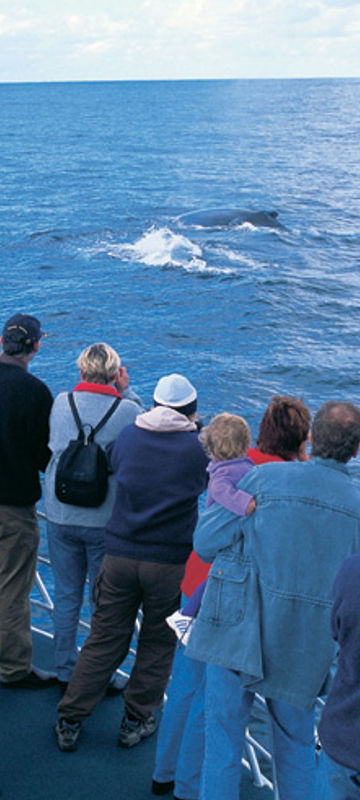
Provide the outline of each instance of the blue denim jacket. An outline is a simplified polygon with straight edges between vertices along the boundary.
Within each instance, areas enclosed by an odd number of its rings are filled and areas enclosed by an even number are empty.
[[[341,563],[349,555],[360,551],[360,490],[351,477],[347,466],[331,459],[314,458],[308,462],[270,463],[254,469],[237,485],[256,498],[256,512],[243,520],[215,503],[203,512],[195,532],[194,548],[203,561],[213,561],[199,614],[188,644],[187,654],[201,661],[208,661],[240,672],[243,687],[301,707],[310,708],[321,692],[334,656],[334,645],[329,631],[333,581]]]

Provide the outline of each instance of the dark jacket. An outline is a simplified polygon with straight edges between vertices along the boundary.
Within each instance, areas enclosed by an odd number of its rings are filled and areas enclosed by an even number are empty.
[[[0,359],[0,504],[22,506],[34,504],[41,497],[41,490],[39,478],[39,470],[44,471],[50,456],[48,445],[49,432],[48,423],[52,400],[51,392],[44,383],[31,374],[13,358],[2,355]]]
[[[107,554],[160,563],[185,563],[192,548],[192,538],[198,515],[197,498],[205,490],[207,481],[206,470],[208,459],[198,439],[196,426],[183,415],[170,409],[158,407],[148,413],[138,416],[135,423],[125,428],[109,449],[111,466],[117,479],[117,492],[112,516],[107,525],[105,540]]]
[[[349,768],[360,772],[360,605],[360,555],[351,555],[342,565],[334,583],[334,602],[331,619],[332,634],[339,646],[338,668],[329,694],[319,727],[319,734],[324,749],[333,760]]]

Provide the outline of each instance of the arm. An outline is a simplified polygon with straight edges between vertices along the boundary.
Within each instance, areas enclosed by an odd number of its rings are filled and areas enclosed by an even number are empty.
[[[194,535],[194,549],[201,559],[206,562],[212,562],[215,558],[219,550],[224,549],[240,538],[241,534],[241,521],[238,516],[231,513],[222,506],[215,502],[207,509],[201,513]]]
[[[217,469],[211,478],[211,493],[213,500],[223,506],[228,510],[239,516],[243,516],[253,511],[255,506],[252,496],[240,489],[238,489],[232,484],[230,479],[225,470]]]
[[[122,438],[123,431],[121,431],[118,437],[113,441],[106,445],[105,451],[109,467],[113,473],[115,473],[120,460],[122,448],[121,441],[119,445],[119,438]]]
[[[139,408],[138,413],[142,413],[146,411],[139,396],[132,390],[129,388],[122,392],[122,398],[130,400],[137,404]]]
[[[120,367],[115,376],[114,383],[116,388],[122,396],[124,398],[131,400],[136,403],[139,407],[139,413],[145,410],[140,399],[138,395],[129,388],[129,376],[127,372],[125,365],[124,367]]]
[[[222,506],[215,502],[201,513],[194,535],[194,549],[201,559],[206,562],[212,562],[219,551],[230,546],[235,542],[239,540],[242,535],[242,527],[246,523]],[[253,468],[242,480],[238,485],[251,495],[256,495],[258,480],[258,468]]]
[[[29,447],[32,452],[34,460],[38,470],[44,472],[51,456],[51,451],[48,446],[49,438],[49,420],[53,399],[51,392],[44,386],[41,400],[37,396],[37,403],[36,412],[28,422],[28,437]]]

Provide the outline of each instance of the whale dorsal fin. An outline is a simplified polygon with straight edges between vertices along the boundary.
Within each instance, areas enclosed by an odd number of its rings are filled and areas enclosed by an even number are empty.
[[[271,211],[267,213],[270,215],[268,216],[270,216],[275,219],[278,217],[278,212],[276,211]]]

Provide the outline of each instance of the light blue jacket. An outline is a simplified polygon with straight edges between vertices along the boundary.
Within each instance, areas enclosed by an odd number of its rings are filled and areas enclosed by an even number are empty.
[[[285,701],[300,707],[310,708],[324,686],[334,655],[334,645],[330,632],[330,617],[333,581],[342,561],[349,555],[360,551],[360,490],[351,477],[348,467],[331,459],[314,458],[308,462],[269,463],[254,469],[237,485],[256,498],[256,512],[243,520],[215,503],[202,513],[194,537],[194,548],[205,562],[213,561],[201,607],[187,649],[187,654],[201,661],[208,661],[240,672],[243,686],[272,698]]]

